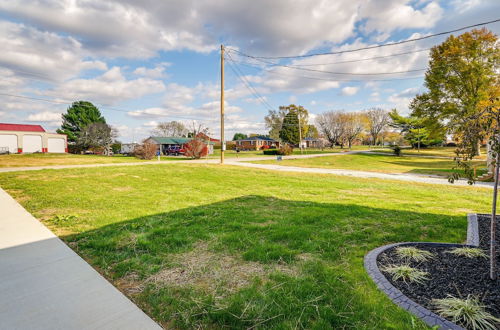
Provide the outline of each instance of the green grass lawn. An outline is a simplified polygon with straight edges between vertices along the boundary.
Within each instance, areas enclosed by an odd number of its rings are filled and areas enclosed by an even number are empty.
[[[96,164],[118,163],[137,162],[145,161],[131,156],[116,155],[112,156],[92,155],[60,154],[39,153],[35,153],[31,154],[20,154],[0,155],[0,168],[5,167],[24,167],[39,166],[62,165]],[[160,160],[185,160],[188,158],[180,157],[170,157],[162,156]]]
[[[256,163],[269,164],[275,164],[287,166],[308,167],[355,170],[364,171],[390,173],[404,173],[434,175],[440,175],[445,176],[451,173],[455,164],[454,160],[428,158],[412,156],[406,157],[397,157],[393,155],[386,155],[363,153],[365,154],[359,154],[336,156],[331,156],[303,159],[285,159],[279,162],[275,160],[267,160],[259,161]],[[477,168],[477,175],[483,174],[486,166],[486,161],[474,161],[473,163]]]
[[[253,157],[268,156],[273,159],[276,156],[270,155],[264,155],[262,150],[256,151],[240,151],[239,153],[234,150],[225,150],[225,157],[230,158],[240,158]],[[346,148],[344,149],[336,148],[330,149],[332,148],[324,148],[323,150],[319,149],[313,148],[304,149],[302,153],[299,148],[295,148],[292,155],[310,154],[335,153],[346,152],[350,150]],[[215,149],[214,154],[209,156],[209,158],[219,158],[221,153],[220,149]],[[368,150],[368,147],[364,146],[356,146],[351,150]],[[386,149],[380,148],[382,150]]]
[[[363,256],[372,249],[391,242],[412,241],[464,242],[466,235],[466,212],[488,212],[491,189],[471,187],[443,186],[359,178],[272,172],[227,166],[192,164],[172,164],[165,166],[115,167],[4,173],[0,175],[0,185],[151,316],[167,328],[283,328],[424,329],[424,325],[392,303],[370,280],[363,267]]]
[[[452,158],[456,156],[455,151],[457,147],[431,147],[427,148],[423,148],[419,150],[415,149],[407,148],[403,148],[402,153],[404,154],[402,155],[424,156],[450,157]],[[481,148],[481,156],[475,158],[482,160],[486,158],[486,148]],[[378,152],[384,152],[393,154],[393,152],[390,148],[386,148],[381,150],[375,150]]]

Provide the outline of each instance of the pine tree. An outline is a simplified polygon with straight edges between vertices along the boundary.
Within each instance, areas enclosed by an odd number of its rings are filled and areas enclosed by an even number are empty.
[[[90,124],[95,123],[106,123],[105,119],[102,115],[98,108],[91,103],[86,101],[75,101],[68,109],[66,114],[62,114],[63,124],[62,122],[61,129],[57,129],[57,133],[62,134],[66,134],[68,138],[68,142],[77,142],[81,131]]]

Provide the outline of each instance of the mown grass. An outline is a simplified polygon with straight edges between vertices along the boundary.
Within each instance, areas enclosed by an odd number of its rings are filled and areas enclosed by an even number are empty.
[[[455,151],[457,147],[437,147],[421,148],[420,150],[411,148],[403,148],[402,153],[403,155],[424,156],[447,157],[452,158],[456,156]],[[486,148],[481,148],[481,156],[476,157],[476,159],[481,160],[486,160]],[[394,153],[390,148],[380,150],[380,152],[389,153]]]
[[[39,166],[62,165],[98,164],[118,163],[139,162],[144,161],[132,156],[116,155],[112,156],[92,155],[87,155],[47,153],[35,153],[31,154],[20,154],[0,155],[0,168],[11,167],[26,167]],[[180,157],[170,157],[162,156],[161,160],[178,160],[180,159],[185,160],[188,158]]]
[[[378,290],[363,268],[363,256],[372,249],[391,242],[416,241],[464,242],[466,234],[466,212],[488,212],[490,191],[484,188],[430,185],[358,178],[271,172],[214,165],[172,164],[168,166],[142,166],[4,173],[0,175],[0,185],[9,192],[158,322],[169,328],[283,328],[424,329],[424,325],[396,306]],[[214,261],[197,267],[207,255]],[[176,274],[175,280],[163,274]],[[234,285],[240,276],[245,279]]]
[[[327,168],[389,173],[408,173],[446,176],[454,171],[452,167],[457,166],[453,160],[419,157],[415,156],[401,157],[397,157],[393,155],[385,155],[364,153],[362,154],[357,154],[337,156],[331,156],[303,159],[285,159],[279,162],[269,160],[258,161],[258,163],[267,164],[277,164],[287,166]],[[486,162],[482,161],[474,161],[473,163],[477,168],[477,174],[479,175],[485,172]]]
[[[296,148],[293,151],[293,155],[321,154],[336,153],[346,152],[350,150],[348,148],[341,149],[337,147],[335,148],[326,148],[322,149],[314,148],[305,148],[301,153],[300,149]],[[274,158],[276,156],[270,155],[264,155],[262,150],[252,151],[243,151],[237,152],[231,149],[225,151],[225,157],[230,158],[236,158],[257,157],[266,156],[270,158]],[[210,158],[219,158],[221,153],[220,149],[215,149],[213,154],[208,157]],[[368,146],[354,146],[351,150],[368,150]],[[386,149],[380,148],[381,151]]]

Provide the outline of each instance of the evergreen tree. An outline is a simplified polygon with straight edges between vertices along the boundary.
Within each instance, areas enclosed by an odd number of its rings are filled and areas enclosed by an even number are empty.
[[[293,144],[298,144],[300,140],[299,127],[299,119],[297,111],[290,110],[285,116],[283,122],[282,127],[279,133],[279,137],[283,142]]]
[[[76,143],[83,129],[93,123],[106,123],[105,118],[101,114],[98,108],[91,103],[86,101],[76,101],[67,109],[67,113],[63,114],[62,115],[63,122],[60,129],[56,130],[58,134],[66,134],[68,138],[68,142],[72,142]]]

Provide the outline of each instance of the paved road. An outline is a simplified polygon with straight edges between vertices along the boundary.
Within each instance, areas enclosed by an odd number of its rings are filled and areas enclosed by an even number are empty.
[[[0,188],[0,329],[35,329],[39,330],[50,329],[161,329],[158,325],[50,231]]]

